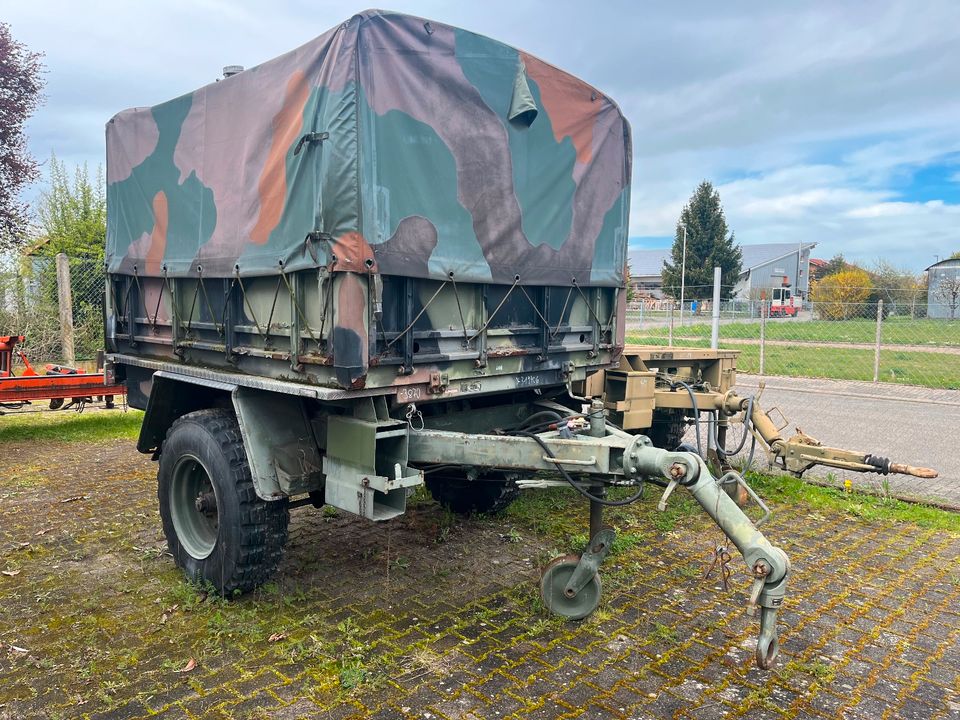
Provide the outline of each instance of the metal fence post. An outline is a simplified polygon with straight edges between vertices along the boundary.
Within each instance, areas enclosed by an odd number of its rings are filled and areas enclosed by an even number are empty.
[[[883,300],[879,298],[877,305],[876,327],[875,350],[874,361],[873,382],[878,384],[879,378],[880,354],[881,348],[882,321],[883,313]]]
[[[60,330],[63,361],[68,364],[73,364],[75,360],[73,314],[70,271],[69,261],[65,253],[57,253],[56,258],[56,270],[58,297]]]
[[[714,270],[713,306],[712,315],[711,349],[718,349],[720,317],[721,274],[722,270],[718,265]]]
[[[759,375],[763,377],[765,368],[765,337],[766,315],[766,301],[762,299],[760,301],[760,337],[759,360]]]
[[[674,301],[670,299],[669,304],[669,330],[668,345],[673,346],[674,315]]]

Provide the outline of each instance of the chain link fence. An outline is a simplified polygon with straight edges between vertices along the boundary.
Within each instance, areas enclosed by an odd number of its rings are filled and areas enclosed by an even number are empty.
[[[771,299],[773,290],[766,290],[763,299],[725,301],[720,304],[719,347],[741,351],[736,365],[741,373],[896,383],[960,390],[960,310],[949,301],[927,303],[927,295],[895,289],[872,288],[871,299],[860,303],[834,299],[815,302],[795,300],[787,312],[785,299]],[[641,344],[710,347],[713,309],[712,302],[687,301],[681,314],[679,303],[669,300],[645,300],[628,309],[627,343]]]
[[[872,287],[869,301],[847,303],[842,292],[837,299],[816,301],[793,299],[787,312],[788,299],[774,298],[774,288],[754,293],[757,299],[724,301],[720,305],[719,347],[740,351],[737,367],[742,373],[871,381],[960,389],[960,311],[954,298],[927,298],[926,292]],[[59,282],[56,256],[0,256],[0,335],[25,335],[24,350],[32,363],[80,363],[94,360],[103,343],[104,268],[99,259],[63,257]],[[689,300],[681,307],[677,301],[645,299],[627,309],[627,342],[638,344],[710,347],[713,310],[711,301]],[[68,305],[61,317],[61,306]]]
[[[98,259],[60,257],[60,275],[58,279],[58,258],[51,256],[0,256],[0,336],[23,335],[25,340],[21,347],[32,364],[55,363],[71,364],[93,361],[103,346],[103,318],[105,275],[102,261]]]

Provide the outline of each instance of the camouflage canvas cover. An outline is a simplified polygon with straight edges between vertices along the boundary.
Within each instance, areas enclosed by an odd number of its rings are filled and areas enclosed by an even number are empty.
[[[367,272],[459,281],[533,284],[622,286],[627,238],[631,152],[629,127],[615,103],[593,87],[526,53],[474,33],[402,14],[368,10],[288,54],[160,105],[123,111],[107,123],[108,271],[153,276],[258,276],[322,266],[335,271]]]

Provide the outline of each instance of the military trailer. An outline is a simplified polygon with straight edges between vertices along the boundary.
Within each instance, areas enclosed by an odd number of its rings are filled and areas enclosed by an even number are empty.
[[[471,32],[401,14],[368,10],[290,53],[154,107],[124,110],[107,123],[106,339],[112,376],[126,384],[130,404],[146,411],[137,449],[158,459],[158,494],[162,523],[173,558],[189,577],[211,583],[225,596],[248,591],[265,581],[279,564],[292,507],[328,504],[375,522],[402,515],[409,493],[423,483],[440,503],[457,512],[490,512],[503,508],[525,487],[563,484],[590,502],[590,544],[580,556],[560,558],[546,567],[540,587],[547,607],[571,619],[588,616],[600,600],[599,565],[611,546],[613,532],[602,525],[602,507],[637,500],[645,483],[688,489],[741,552],[754,582],[750,605],[762,610],[757,662],[767,668],[777,656],[776,612],[784,597],[790,562],[784,552],[767,541],[723,488],[746,488],[735,471],[716,478],[701,455],[675,446],[684,400],[658,411],[650,400],[685,383],[695,416],[704,377],[671,380],[669,366],[650,374],[624,356],[626,255],[631,168],[631,129],[616,104],[599,90],[531,55]],[[674,434],[653,432],[654,411],[667,414]],[[747,410],[728,396],[717,423]],[[607,497],[613,486],[626,498]]]

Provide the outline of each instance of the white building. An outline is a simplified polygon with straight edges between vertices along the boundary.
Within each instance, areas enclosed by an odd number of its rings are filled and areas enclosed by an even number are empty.
[[[960,259],[947,259],[925,268],[928,275],[928,298],[927,317],[938,319],[960,319],[960,295],[955,294],[960,281]]]
[[[815,242],[802,244],[802,256],[798,262],[799,245],[789,243],[778,243],[741,245],[742,269],[733,296],[740,299],[758,299],[759,291],[789,285],[805,299],[809,293],[809,264],[811,250],[816,246]],[[656,250],[634,250],[629,253],[632,281],[639,292],[658,298],[663,298],[661,274],[664,262],[670,260],[671,249]],[[713,293],[698,292],[706,297]]]

